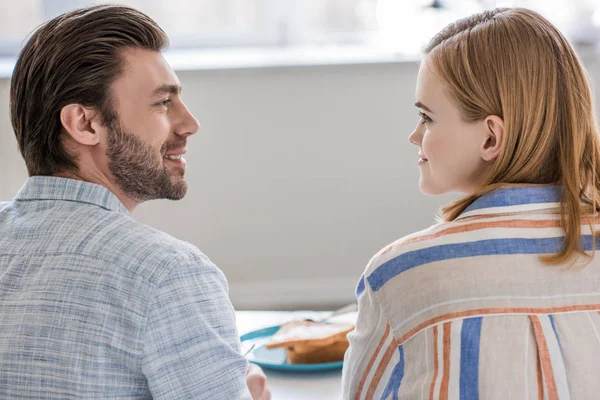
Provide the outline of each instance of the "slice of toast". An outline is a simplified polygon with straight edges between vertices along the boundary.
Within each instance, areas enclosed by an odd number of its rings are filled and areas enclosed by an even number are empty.
[[[344,354],[349,345],[346,335],[355,328],[350,324],[332,324],[309,321],[293,321],[282,325],[266,344],[267,349],[271,349],[281,347],[285,347],[289,364],[300,364],[321,363],[339,361],[343,360]]]

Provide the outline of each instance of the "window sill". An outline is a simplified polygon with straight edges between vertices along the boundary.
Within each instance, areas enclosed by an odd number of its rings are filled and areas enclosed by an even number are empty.
[[[363,46],[310,46],[299,47],[236,48],[202,49],[183,50],[179,49],[173,49],[165,51],[165,57],[175,71],[219,70],[294,67],[309,67],[314,66],[337,65],[386,64],[391,63],[414,62],[419,60],[419,55],[405,55],[371,47]],[[0,57],[0,78],[10,78],[16,61],[14,57]]]
[[[213,49],[172,49],[165,52],[165,57],[173,69],[178,72],[185,71],[220,70],[253,69],[292,67],[305,67],[337,65],[391,64],[396,63],[418,62],[422,56],[418,54],[403,54],[367,46],[309,46],[303,47],[297,46],[291,47],[223,48]],[[583,62],[600,61],[600,45],[575,46],[577,51]],[[0,79],[10,79],[15,61],[15,57],[0,57]]]
[[[418,55],[409,56],[365,46],[337,46],[321,47],[311,46],[301,47],[246,48],[231,49],[177,50],[170,50],[164,55],[175,71],[244,69],[255,68],[301,67],[333,65],[380,64],[389,63],[412,62],[418,61]]]

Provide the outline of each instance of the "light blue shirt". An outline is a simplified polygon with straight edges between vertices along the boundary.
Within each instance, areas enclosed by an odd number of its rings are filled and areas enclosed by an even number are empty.
[[[12,202],[0,204],[0,399],[114,399],[250,399],[245,380],[247,362],[240,352],[234,312],[228,297],[227,281],[221,271],[197,248],[134,220],[119,199],[103,186],[64,178],[31,177]]]

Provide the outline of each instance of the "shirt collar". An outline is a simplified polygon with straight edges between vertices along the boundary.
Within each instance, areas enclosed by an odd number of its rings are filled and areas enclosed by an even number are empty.
[[[560,202],[562,195],[562,188],[558,186],[545,186],[537,185],[535,186],[518,186],[502,188],[493,191],[482,196],[472,203],[457,219],[481,215],[493,214],[514,213],[529,211],[548,210],[558,210],[560,207]]]
[[[70,179],[66,178],[49,176],[32,176],[26,182],[16,195],[15,201],[42,200],[56,200],[71,201],[96,205],[105,209],[130,214],[129,211],[117,197],[117,196],[105,187],[101,185],[89,182]]]

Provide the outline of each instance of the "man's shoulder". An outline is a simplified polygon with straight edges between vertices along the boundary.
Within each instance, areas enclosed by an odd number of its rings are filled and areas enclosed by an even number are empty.
[[[151,282],[159,282],[176,266],[191,266],[205,269],[214,267],[203,253],[195,246],[149,226],[135,219],[129,214],[120,210],[107,209],[94,204],[73,201],[53,202],[37,201],[33,202],[22,202],[2,203],[7,214],[4,220],[4,229],[14,231],[33,224],[38,227],[27,240],[22,240],[18,245],[30,252],[69,254],[73,257],[87,257],[130,273],[142,276]]]
[[[203,267],[214,266],[203,253],[195,246],[185,241],[178,239],[167,233],[151,227],[130,217],[116,218],[112,227],[106,230],[105,234],[98,238],[96,250],[111,258],[111,262],[116,262],[122,265],[126,262],[127,267],[137,273],[147,275],[152,281],[160,281],[163,276],[169,273],[174,266],[193,264]],[[111,250],[107,254],[106,249]]]
[[[50,215],[48,223],[56,227],[57,236],[55,241],[60,242],[60,251],[97,259],[143,277],[151,282],[159,283],[175,266],[196,265],[203,267],[210,263],[198,248],[167,233],[151,227],[135,219],[128,214],[87,204],[75,203],[67,209],[64,205],[59,209],[51,208],[44,210]]]
[[[11,203],[9,202],[0,202],[0,210],[1,210],[9,204]]]

